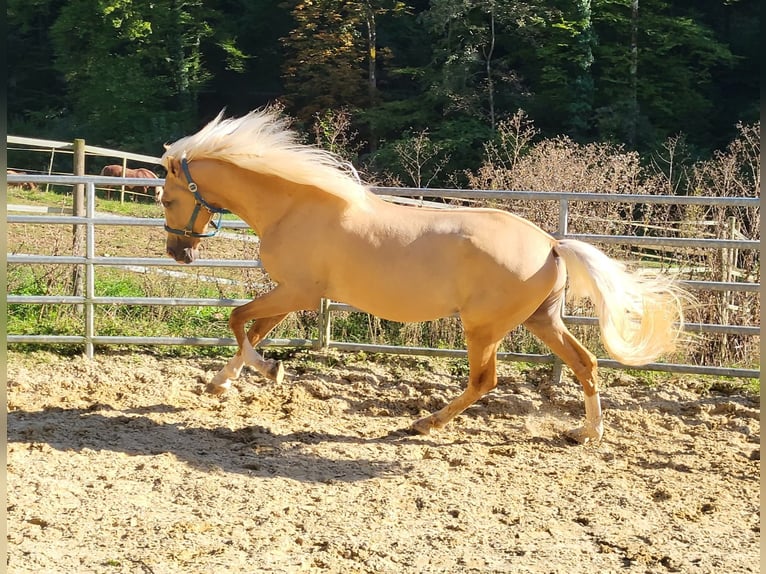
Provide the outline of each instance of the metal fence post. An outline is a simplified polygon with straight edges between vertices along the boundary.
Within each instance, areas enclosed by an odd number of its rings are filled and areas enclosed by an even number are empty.
[[[321,350],[328,350],[331,338],[331,328],[330,303],[330,299],[322,298],[320,302],[319,317],[319,325],[318,348]]]
[[[559,199],[559,222],[558,229],[559,237],[562,238],[568,233],[568,215],[569,201],[565,198]],[[561,384],[563,373],[563,363],[559,357],[555,355],[552,371],[552,377],[554,384]],[[560,312],[563,316],[565,312],[565,291],[561,301],[561,307]]]
[[[95,249],[95,225],[93,220],[95,215],[95,184],[90,182],[86,184],[86,213],[87,221],[86,225],[85,268],[85,293],[84,306],[85,328],[85,354],[88,359],[94,358],[94,349],[93,338],[95,334],[95,308],[94,304],[95,290],[95,269],[94,265]]]
[[[125,192],[126,187],[123,183],[120,188],[120,204],[124,204]],[[127,159],[125,156],[122,163],[122,177],[127,177]]]

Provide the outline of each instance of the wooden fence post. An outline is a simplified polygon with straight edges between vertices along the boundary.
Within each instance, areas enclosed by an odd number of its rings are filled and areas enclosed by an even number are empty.
[[[122,167],[122,177],[126,177],[127,171],[127,158],[123,158]],[[120,190],[120,203],[123,204],[124,202],[125,190],[125,186],[126,185],[122,184]]]
[[[54,162],[55,154],[55,148],[51,148],[51,153],[49,162],[48,167],[48,171],[47,175],[52,175],[53,166]],[[45,189],[46,193],[50,191],[50,187],[51,185],[50,183],[46,183],[46,185]]]
[[[77,176],[81,176],[85,175],[85,139],[75,139],[73,143],[73,175]],[[75,184],[73,188],[73,216],[85,216],[85,184]],[[73,256],[83,256],[85,243],[85,226],[80,224],[73,224],[73,246],[72,250]],[[72,279],[74,296],[83,296],[83,268],[79,265],[74,265]],[[82,312],[83,306],[77,305],[78,312]]]

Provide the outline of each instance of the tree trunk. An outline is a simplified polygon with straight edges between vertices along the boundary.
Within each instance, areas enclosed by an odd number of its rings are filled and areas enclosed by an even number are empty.
[[[376,74],[377,60],[376,44],[377,42],[377,35],[375,11],[370,2],[365,2],[366,20],[368,35],[368,90],[369,104],[370,108],[374,106],[377,99],[377,78]],[[371,132],[369,135],[369,147],[371,153],[377,151],[377,139],[376,134]]]
[[[495,46],[496,37],[495,32],[494,2],[490,4],[490,41],[489,46],[485,53],[488,96],[488,102],[491,128],[494,131],[496,123],[495,113],[494,90],[494,85],[492,75],[492,58]]]
[[[631,147],[635,147],[638,118],[637,78],[638,68],[638,24],[639,0],[632,0],[631,5],[631,36],[630,59],[630,78],[629,113],[627,129],[627,138],[628,143]]]

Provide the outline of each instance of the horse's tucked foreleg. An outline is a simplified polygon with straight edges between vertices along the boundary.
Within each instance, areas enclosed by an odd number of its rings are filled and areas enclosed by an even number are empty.
[[[428,434],[433,429],[439,429],[443,427],[451,420],[497,386],[496,363],[496,354],[499,342],[488,344],[479,344],[475,342],[467,335],[469,367],[470,369],[468,386],[464,392],[439,411],[415,422],[412,426],[412,430],[420,434]]]
[[[243,366],[248,365],[269,379],[281,382],[284,376],[284,368],[281,361],[263,358],[254,348],[287,314],[257,319],[250,328],[246,337],[244,333],[244,321],[230,321],[240,347],[237,353],[213,378],[207,386],[207,391],[212,394],[219,395],[225,392],[231,385],[231,381],[239,376]]]
[[[232,380],[238,377],[243,366],[247,365],[253,367],[257,371],[268,378],[277,382],[282,382],[284,375],[284,368],[282,362],[274,359],[266,359],[255,350],[247,337],[243,342],[243,346],[213,378],[207,386],[207,392],[216,395],[222,394],[230,388]]]
[[[232,380],[238,377],[244,364],[241,353],[238,352],[212,379],[207,385],[206,390],[209,394],[220,395],[224,393],[230,388]]]

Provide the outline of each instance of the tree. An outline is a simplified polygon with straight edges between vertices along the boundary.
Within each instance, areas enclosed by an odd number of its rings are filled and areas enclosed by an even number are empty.
[[[56,135],[56,124],[60,122],[67,109],[67,100],[65,95],[66,83],[64,76],[57,71],[54,65],[54,49],[48,33],[65,0],[7,0],[7,63],[8,69],[7,98],[9,126],[25,129],[30,135],[41,129],[53,130],[50,137]]]
[[[197,105],[200,117],[204,120],[213,117],[224,107],[231,114],[242,114],[275,101],[285,93],[281,75],[285,51],[280,39],[288,34],[294,23],[286,5],[272,0],[218,0],[205,2],[206,7],[215,6],[216,12],[210,14],[209,25],[213,30],[213,35],[202,38],[200,48],[210,80],[200,86],[197,95]]]
[[[599,78],[595,94],[595,124],[599,137],[628,142],[633,147],[650,147],[670,133],[685,132],[699,142],[710,137],[710,113],[714,104],[707,91],[715,71],[733,64],[733,56],[728,47],[717,41],[711,30],[698,20],[672,11],[670,3],[660,0],[618,0],[594,0],[593,23],[599,42],[594,49],[594,74]]]
[[[260,0],[8,0],[8,120],[11,131],[60,139],[75,135],[103,145],[112,143],[153,154],[161,144],[195,128],[225,107],[235,115],[279,99],[308,126],[315,113],[348,109],[354,132],[380,153],[408,135],[427,129],[430,138],[451,156],[447,170],[472,169],[481,162],[480,150],[494,132],[492,128],[519,109],[525,110],[545,138],[565,133],[577,141],[609,140],[642,150],[653,149],[668,137],[683,132],[693,155],[723,146],[735,136],[735,123],[757,121],[760,103],[760,3],[754,0],[406,0],[291,0],[282,3]]]
[[[292,12],[296,25],[284,40],[288,55],[283,70],[284,81],[289,95],[284,98],[289,109],[300,119],[307,119],[314,114],[328,109],[355,106],[366,99],[367,91],[363,66],[366,54],[361,30],[363,19],[360,3],[337,0],[308,0],[296,2]]]
[[[198,97],[201,87],[212,78],[204,63],[204,41],[216,35],[210,23],[218,18],[218,11],[201,0],[106,0],[96,3],[86,0],[72,0],[64,5],[51,30],[52,43],[56,51],[55,66],[66,78],[72,113],[84,135],[108,145],[131,145],[156,150],[160,144],[175,135],[180,135],[196,125]],[[222,43],[228,56],[227,66],[237,67],[243,56],[232,42]]]
[[[283,69],[285,84],[289,94],[285,99],[288,107],[298,117],[305,120],[316,113],[330,109],[370,107],[376,102],[378,90],[377,77],[381,51],[378,45],[378,17],[383,14],[396,13],[406,9],[406,5],[396,0],[364,0],[358,1],[324,0],[299,0],[293,4],[292,13],[296,25],[283,40],[288,55]]]
[[[593,50],[595,42],[592,20],[592,11],[591,0],[578,0],[574,2],[559,2],[550,15],[551,19],[547,22],[546,41],[538,48],[541,70],[540,79],[533,110],[546,110],[546,122],[556,121],[566,133],[577,139],[585,139],[589,135],[592,116],[594,81],[591,68],[594,60]]]
[[[423,14],[424,23],[433,35],[434,64],[431,68],[431,91],[443,99],[446,113],[459,112],[483,119],[492,130],[501,117],[521,107],[529,93],[531,72],[536,67],[528,63],[536,58],[533,52],[542,45],[539,39],[544,23],[550,20],[550,9],[538,0],[520,2],[513,0],[433,0],[429,10]]]

